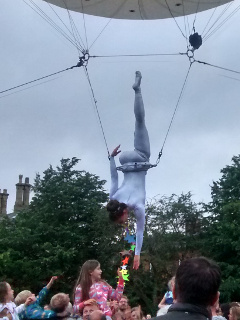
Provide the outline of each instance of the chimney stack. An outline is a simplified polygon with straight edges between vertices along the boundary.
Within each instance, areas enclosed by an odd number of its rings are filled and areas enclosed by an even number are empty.
[[[3,189],[3,191],[1,194],[1,188],[0,191],[0,214],[7,214],[7,201],[9,194],[7,193],[7,189]]]
[[[16,199],[14,207],[14,213],[21,210],[26,208],[29,206],[30,190],[31,186],[29,183],[29,179],[27,176],[25,179],[25,183],[22,182],[23,176],[24,175],[19,175],[19,181],[16,185]]]

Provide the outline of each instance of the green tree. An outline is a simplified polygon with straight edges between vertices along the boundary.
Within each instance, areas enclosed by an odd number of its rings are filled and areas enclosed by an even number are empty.
[[[201,254],[201,240],[200,236],[201,232],[202,216],[202,212],[198,205],[192,201],[190,192],[179,196],[175,195],[168,197],[162,197],[147,205],[146,212],[147,212],[146,223],[143,246],[143,251],[141,255],[141,267],[139,271],[131,274],[130,285],[126,289],[133,305],[139,304],[143,306],[144,311],[153,314],[157,311],[157,306],[167,289],[167,284],[170,279],[174,275],[180,261],[188,257]]]
[[[122,229],[110,223],[106,213],[105,206],[108,196],[104,189],[104,181],[98,177],[85,171],[77,170],[78,159],[62,159],[60,165],[56,168],[50,167],[44,171],[43,176],[37,174],[33,188],[34,196],[28,210],[19,212],[14,220],[3,216],[0,226],[0,280],[6,280],[12,283],[16,292],[23,289],[30,289],[36,292],[49,280],[52,275],[59,275],[59,280],[53,289],[64,292],[71,293],[78,274],[79,267],[88,259],[96,259],[102,264],[103,276],[111,285],[116,286],[116,272],[121,263],[120,251],[127,248],[122,238]],[[130,280],[126,285],[125,292],[129,298],[132,306],[141,305],[144,311],[152,314],[156,313],[157,305],[165,292],[167,283],[174,273],[180,260],[196,254],[201,254],[201,232],[204,220],[199,206],[192,201],[190,193],[177,196],[163,197],[147,205],[146,229],[144,236],[143,251],[141,255],[141,268],[136,271],[130,270]],[[130,218],[130,230],[134,231],[134,218]]]
[[[56,289],[70,292],[76,279],[79,267],[88,259],[98,259],[101,263],[108,271],[106,276],[113,277],[117,270],[109,270],[109,264],[112,265],[112,258],[114,254],[119,258],[117,253],[121,247],[119,241],[120,231],[115,229],[109,222],[104,206],[108,196],[103,188],[105,181],[101,180],[95,175],[75,169],[79,159],[62,159],[60,165],[55,169],[51,166],[44,172],[43,177],[37,174],[33,188],[34,194],[29,209],[18,213],[14,220],[4,218],[1,224],[0,233],[0,261],[1,279],[6,279],[14,284],[16,291],[25,288],[30,288],[36,291],[53,275],[59,275],[59,280]]]
[[[220,299],[225,302],[230,301],[239,301],[240,299],[239,287],[240,283],[240,273],[239,269],[240,259],[240,241],[239,237],[240,231],[240,155],[232,157],[232,164],[227,166],[221,170],[222,176],[218,181],[214,182],[211,188],[212,201],[204,207],[208,217],[207,233],[205,235],[205,245],[204,247],[208,255],[218,262],[221,268],[223,281],[221,287],[221,294]]]

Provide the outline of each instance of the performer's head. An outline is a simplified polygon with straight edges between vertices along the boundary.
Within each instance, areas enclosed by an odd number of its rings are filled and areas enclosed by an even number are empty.
[[[110,200],[107,205],[107,210],[109,213],[109,219],[114,222],[117,223],[122,224],[126,222],[127,222],[128,216],[128,208],[126,204],[124,203],[120,203],[119,201],[115,200]]]

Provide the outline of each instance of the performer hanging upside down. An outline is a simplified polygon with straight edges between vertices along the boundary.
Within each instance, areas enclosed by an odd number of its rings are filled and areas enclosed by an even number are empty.
[[[128,211],[133,210],[137,221],[136,240],[136,245],[133,269],[138,269],[140,262],[140,254],[142,246],[145,221],[145,198],[146,194],[145,189],[145,176],[148,169],[153,166],[149,163],[150,153],[150,145],[148,133],[145,124],[145,114],[140,85],[142,76],[140,72],[137,70],[135,82],[133,86],[135,93],[134,111],[135,117],[134,150],[124,152],[120,155],[119,160],[122,166],[117,168],[115,162],[114,157],[122,151],[119,150],[120,145],[115,148],[112,153],[110,159],[111,181],[110,200],[107,205],[107,209],[109,212],[109,218],[116,223],[125,223],[128,219]],[[124,179],[122,185],[118,188],[118,174],[117,170],[121,170],[124,174]]]

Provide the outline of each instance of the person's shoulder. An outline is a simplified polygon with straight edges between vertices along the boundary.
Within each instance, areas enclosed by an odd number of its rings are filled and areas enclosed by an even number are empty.
[[[7,306],[17,307],[16,306],[15,302],[12,301],[5,304]]]
[[[16,304],[12,301],[4,304],[1,305],[4,307],[10,310],[11,311],[12,311],[16,308]]]
[[[98,287],[107,288],[111,288],[111,286],[107,283],[108,282],[102,279],[100,281],[96,282],[96,286]]]
[[[174,312],[167,312],[166,314],[155,317],[150,319],[151,320],[184,320],[189,318],[190,319],[192,318],[190,317],[186,316],[190,314],[183,312],[176,312],[172,311]]]
[[[8,307],[6,303],[0,303],[0,312],[6,308],[8,309]]]
[[[220,315],[215,315],[217,316],[212,316],[212,320],[228,320],[226,318]]]
[[[165,315],[157,316],[153,318],[149,319],[152,320],[162,320],[166,319],[166,320],[171,318],[173,317],[169,314],[171,313],[166,313]]]

